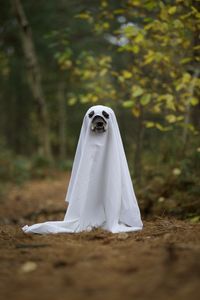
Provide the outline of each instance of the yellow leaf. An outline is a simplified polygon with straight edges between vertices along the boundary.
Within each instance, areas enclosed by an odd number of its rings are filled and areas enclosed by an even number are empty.
[[[113,59],[109,56],[103,56],[99,61],[99,65],[102,66],[109,65],[109,64],[112,60]]]
[[[135,117],[139,117],[140,116],[140,112],[139,108],[135,107],[132,109],[132,113]]]
[[[90,15],[87,13],[81,13],[75,16],[78,18],[83,19],[85,19],[86,20],[90,18]]]
[[[156,123],[156,125],[155,125],[157,129],[159,129],[161,131],[167,131],[171,129],[169,127],[165,127],[160,124],[161,123]]]
[[[179,83],[181,84],[176,85],[176,89],[175,87],[176,91],[180,91],[180,90],[185,88],[185,85],[183,83]]]
[[[184,116],[180,116],[176,117],[177,121],[182,121],[184,118]]]
[[[95,78],[93,77],[96,75],[94,71],[88,70],[84,70],[82,77],[84,80],[87,79]]]
[[[134,86],[132,89],[132,95],[133,97],[137,97],[143,94],[144,92],[144,90],[139,86]]]
[[[173,79],[174,78],[176,77],[176,73],[172,71],[171,70],[170,75]]]
[[[172,171],[173,175],[178,176],[180,175],[182,171],[180,171],[182,170],[178,168],[174,168]]]
[[[124,77],[120,76],[118,76],[118,78],[119,82],[123,83],[125,81]]]
[[[141,4],[139,0],[131,0],[130,3],[131,4],[134,6],[140,6]]]
[[[190,221],[192,224],[199,223],[200,221],[200,216],[195,216],[191,218],[190,217]]]
[[[99,98],[95,95],[93,95],[92,94],[91,99],[92,102],[96,102],[98,99]]]
[[[123,107],[125,108],[129,108],[133,107],[134,101],[132,100],[126,100],[128,101],[124,101],[122,104]]]
[[[160,19],[166,21],[168,18],[168,14],[166,9],[165,8],[164,6],[161,10],[160,15]]]
[[[150,23],[144,26],[144,29],[147,30],[148,30],[154,27],[154,23],[152,23],[154,22]]]
[[[106,1],[102,1],[101,5],[103,8],[107,7],[108,3]]]
[[[172,15],[176,12],[177,8],[176,6],[173,6],[169,8],[168,11],[169,14]]]
[[[135,38],[134,41],[137,43],[139,43],[143,41],[144,39],[144,38],[143,34],[139,33],[138,34]]]
[[[182,64],[185,64],[191,61],[193,59],[189,57],[188,58],[184,58],[180,60],[181,65]]]
[[[173,23],[175,28],[184,28],[184,24],[179,20],[174,20]]]
[[[167,115],[166,118],[166,119],[169,123],[173,123],[176,122],[177,119],[175,115],[169,114],[171,115]]]
[[[104,68],[104,69],[101,70],[99,74],[102,78],[105,74],[106,74],[108,70]]]
[[[177,104],[178,109],[179,111],[184,113],[185,111],[185,106],[179,103],[180,104]]]
[[[164,131],[164,128],[161,124],[157,123],[156,124],[156,128],[162,131]]]
[[[115,14],[123,14],[124,13],[124,9],[117,9],[112,12]]]
[[[176,111],[176,108],[174,103],[172,99],[171,99],[167,100],[167,101],[166,105],[168,109],[170,109],[174,111]]]
[[[80,97],[80,102],[83,103],[88,103],[89,101],[88,96],[86,95]]]
[[[138,53],[140,49],[138,45],[134,45],[133,47],[132,45],[132,49],[133,53],[137,54]]]
[[[199,102],[198,98],[194,97],[193,96],[190,100],[191,105],[195,106],[195,104],[196,106]]]
[[[126,79],[130,79],[132,77],[132,73],[126,70],[125,70],[122,72],[122,76]]]
[[[150,56],[146,57],[146,58],[143,64],[145,65],[150,63],[154,60],[154,56]]]
[[[185,72],[182,78],[182,82],[185,83],[186,83],[190,82],[191,78],[191,75],[189,73]]]
[[[144,95],[143,95],[140,101],[140,103],[144,106],[148,104],[150,102],[151,98],[151,94],[146,94]]]
[[[74,97],[70,97],[72,98],[68,99],[68,104],[69,106],[73,106],[77,101],[78,100]]]
[[[127,26],[123,28],[124,35],[128,38],[130,38],[137,35],[138,33],[138,28],[131,25],[127,25]]]
[[[196,45],[198,46],[194,46],[193,49],[196,50],[200,50],[200,45]]]
[[[150,128],[154,127],[155,123],[151,121],[149,121],[145,122],[145,124],[146,128]]]
[[[104,22],[103,25],[102,25],[104,29],[108,29],[110,26],[108,22]]]
[[[28,261],[26,262],[22,265],[20,270],[22,273],[26,273],[31,272],[37,269],[37,264],[35,262],[31,261]]]
[[[154,106],[152,110],[154,111],[152,112],[159,113],[161,112],[160,105],[158,104]]]
[[[173,95],[169,94],[163,94],[165,95],[160,95],[157,100],[160,101],[164,100],[169,101],[173,101]]]

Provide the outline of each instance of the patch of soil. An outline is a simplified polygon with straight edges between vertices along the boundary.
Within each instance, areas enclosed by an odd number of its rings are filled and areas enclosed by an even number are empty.
[[[48,235],[24,234],[21,228],[23,225],[50,220],[63,220],[66,204],[63,200],[65,196],[67,179],[66,175],[60,175],[56,179],[30,182],[20,187],[13,187],[5,201],[0,202],[0,216],[1,220],[0,231],[0,298],[5,299],[25,300],[82,299],[156,299],[160,300],[169,299],[179,300],[198,299],[200,268],[199,254],[200,250],[200,224],[195,224],[170,218],[157,218],[144,222],[144,228],[141,232],[113,234],[99,229],[89,232],[74,234],[52,234]]]
[[[66,194],[70,174],[57,173],[56,177],[49,178],[44,180],[33,180],[26,183],[20,186],[16,185],[12,187],[8,194],[0,201],[0,224],[24,224],[28,221],[30,222],[28,223],[44,221],[44,219],[53,220],[55,217],[62,220],[67,207],[67,203],[64,201]]]

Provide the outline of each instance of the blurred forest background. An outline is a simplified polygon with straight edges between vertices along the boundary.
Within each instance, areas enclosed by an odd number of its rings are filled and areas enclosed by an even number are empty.
[[[198,0],[167,0],[163,1],[147,0],[92,0],[55,0],[25,1],[19,0],[1,1],[0,23],[0,197],[3,198],[10,184],[21,184],[28,180],[53,176],[59,172],[67,172],[71,169],[83,117],[88,107],[97,104],[109,105],[116,113],[136,193],[143,214],[147,216],[152,214],[171,215],[183,218],[188,218],[193,222],[198,222],[200,218],[200,139],[199,135],[200,127],[200,74],[199,39],[200,17]]]

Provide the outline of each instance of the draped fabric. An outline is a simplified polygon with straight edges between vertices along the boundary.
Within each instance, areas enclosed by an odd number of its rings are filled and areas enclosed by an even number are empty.
[[[69,184],[65,200],[69,204],[65,215],[63,221],[49,221],[42,223],[38,223],[30,226],[26,225],[21,229],[26,233],[37,233],[41,234],[66,232],[67,233],[79,232],[99,227],[114,233],[141,230],[143,226],[137,201],[134,191],[122,142],[116,118],[112,108],[100,105],[89,108],[84,117],[73,165]],[[102,133],[98,133],[91,130],[91,125],[92,119],[88,116],[91,111],[94,111],[94,116],[103,116],[101,112],[106,111],[109,115],[109,119],[106,120],[108,124],[108,129]]]

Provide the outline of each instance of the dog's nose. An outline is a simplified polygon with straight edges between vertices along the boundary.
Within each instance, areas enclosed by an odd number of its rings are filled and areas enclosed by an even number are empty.
[[[97,126],[99,127],[103,127],[103,122],[97,122]]]

